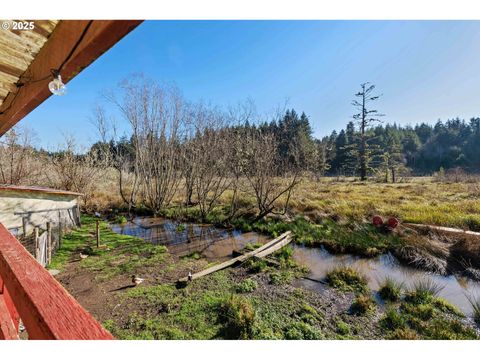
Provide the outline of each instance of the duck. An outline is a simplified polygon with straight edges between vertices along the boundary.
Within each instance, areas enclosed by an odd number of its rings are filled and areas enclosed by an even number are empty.
[[[132,275],[132,284],[133,282],[134,286],[138,286],[140,284],[145,281],[145,279],[137,277],[138,276]]]
[[[193,280],[193,276],[191,272],[191,270],[188,274],[188,281],[192,281]]]
[[[88,258],[89,255],[81,253],[80,252],[80,257],[81,259],[85,259]]]

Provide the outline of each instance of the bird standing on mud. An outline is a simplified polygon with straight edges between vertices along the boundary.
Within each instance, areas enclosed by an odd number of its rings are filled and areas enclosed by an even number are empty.
[[[140,284],[145,281],[145,279],[137,277],[134,275],[132,275],[132,284],[133,282],[134,286],[138,286]]]

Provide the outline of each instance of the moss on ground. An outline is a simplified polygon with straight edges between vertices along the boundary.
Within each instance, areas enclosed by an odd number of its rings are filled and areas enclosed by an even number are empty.
[[[479,339],[478,335],[472,327],[465,325],[461,320],[465,317],[458,309],[443,299],[431,296],[421,302],[415,301],[407,297],[398,305],[389,307],[380,321],[380,326],[387,331],[386,338],[391,339],[432,339],[449,340],[472,339]]]

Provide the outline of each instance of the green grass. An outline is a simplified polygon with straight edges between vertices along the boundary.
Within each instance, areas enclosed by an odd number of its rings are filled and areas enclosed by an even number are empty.
[[[82,215],[82,227],[74,229],[63,237],[61,242],[61,246],[54,255],[48,268],[55,269],[63,269],[69,261],[78,261],[80,252],[89,254],[88,258],[81,260],[81,267],[97,273],[97,278],[104,280],[119,274],[133,274],[137,268],[144,267],[153,266],[163,261],[167,250],[165,246],[159,246],[151,244],[142,239],[130,236],[118,234],[112,231],[106,222],[100,221],[100,247],[96,248],[95,232],[96,218],[86,215]]]
[[[344,253],[348,252],[370,257],[375,256],[388,251],[393,251],[404,244],[403,239],[394,233],[390,234],[382,234],[370,224],[358,224],[353,222],[346,224],[340,224],[330,219],[322,219],[320,223],[313,223],[302,217],[297,217],[289,223],[276,219],[266,219],[252,224],[248,219],[239,218],[231,222],[233,226],[244,231],[254,231],[276,237],[286,231],[290,231],[294,234],[296,243],[308,246],[317,247],[322,245],[332,252],[340,253]]]
[[[258,287],[258,283],[255,280],[248,278],[239,283],[236,287],[236,291],[239,293],[248,293],[252,292]]]
[[[330,286],[343,291],[350,291],[358,293],[364,293],[368,292],[367,281],[365,277],[358,273],[355,269],[348,267],[339,267],[332,270],[327,273],[326,280]]]
[[[127,290],[118,301],[122,304],[131,303],[137,311],[130,313],[126,320],[108,320],[104,324],[118,339],[321,339],[326,337],[333,338],[337,336],[332,330],[328,330],[323,314],[312,306],[304,302],[301,295],[297,292],[272,300],[252,293],[236,294],[237,285],[232,277],[234,269],[228,269],[197,280],[181,291],[172,285],[162,285],[138,287]]]

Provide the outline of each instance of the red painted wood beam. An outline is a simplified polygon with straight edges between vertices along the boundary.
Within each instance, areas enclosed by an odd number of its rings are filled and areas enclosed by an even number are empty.
[[[10,92],[0,108],[0,127],[0,137],[14,125],[49,97],[52,95],[48,88],[48,84],[51,80],[49,76],[51,69],[59,69],[60,65],[66,60],[87,27],[88,28],[81,42],[68,61],[64,65],[61,71],[62,81],[66,83],[76,76],[84,69],[142,22],[141,20],[62,20],[58,24],[45,44],[22,76],[19,82],[24,84],[16,93]],[[38,82],[34,81],[45,77],[49,78]]]
[[[5,297],[0,293],[0,339],[5,340],[14,340],[19,338],[18,333],[18,329],[15,323],[10,314],[9,308],[5,301]]]
[[[113,336],[82,307],[27,251],[11,233],[0,223],[0,276],[27,330],[30,339],[89,339],[93,340],[100,339],[113,339]]]

